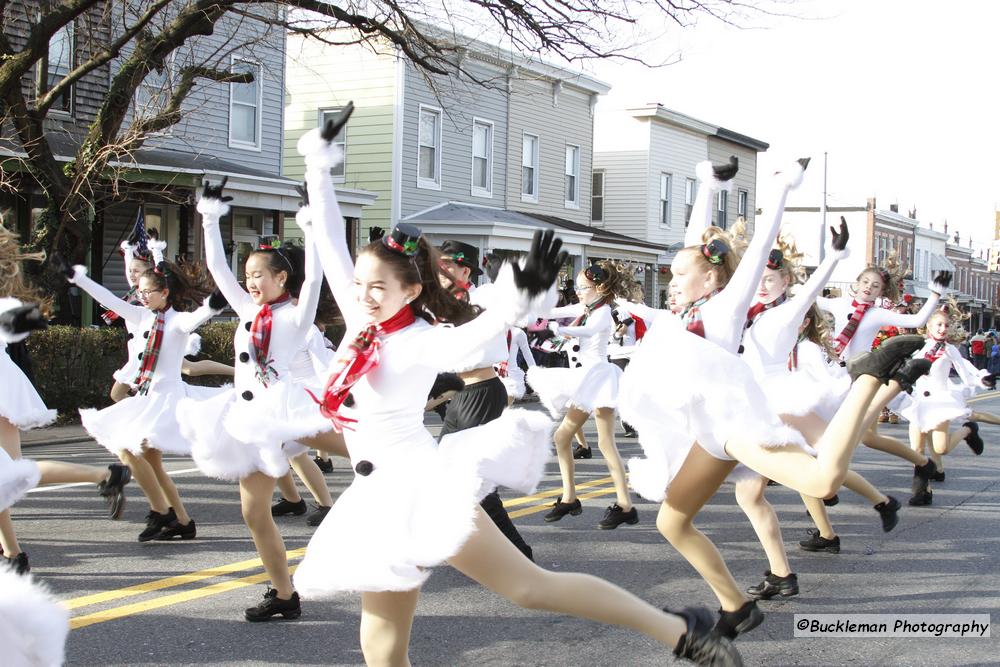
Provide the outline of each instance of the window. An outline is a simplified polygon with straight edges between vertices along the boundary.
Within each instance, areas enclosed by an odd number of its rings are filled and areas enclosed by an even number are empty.
[[[57,31],[50,40],[45,61],[45,91],[50,90],[67,76],[74,66],[75,38],[75,29],[73,23],[69,23]],[[53,110],[72,113],[73,85],[56,99],[52,106]]]
[[[570,208],[579,208],[579,181],[580,159],[580,150],[579,146],[567,145],[565,151],[565,207]]]
[[[659,209],[658,217],[660,226],[670,226],[671,219],[670,216],[670,206],[671,174],[661,173],[660,178]]]
[[[685,214],[685,228],[689,223],[693,210],[693,206],[697,190],[696,180],[688,177],[685,184],[685,205],[686,209]]]
[[[717,198],[717,226],[723,229],[727,229],[728,192],[724,190],[719,190]]]
[[[230,70],[235,73],[251,73],[255,79],[248,83],[230,83],[230,108],[229,141],[230,147],[260,150],[261,144],[262,68],[258,63],[234,59]]]
[[[419,109],[417,186],[422,188],[441,189],[440,167],[441,155],[441,109],[421,105]]]
[[[331,174],[337,182],[342,182],[345,175],[346,163],[346,131],[347,125],[345,124],[333,138],[332,144],[340,147],[344,154],[344,158],[338,166],[331,168]],[[321,109],[319,112],[319,127],[323,127],[329,119],[336,117],[342,109],[342,107],[335,107],[333,108]]]
[[[591,221],[604,221],[604,201],[605,171],[594,171],[592,174],[592,183],[591,200],[592,204],[591,213]]]
[[[493,166],[492,162],[493,144],[493,124],[487,121],[474,120],[473,125],[472,148],[472,195],[492,197],[492,176]]]
[[[738,216],[747,219],[748,217],[748,191],[744,189],[738,189],[738,203],[737,212]]]
[[[522,140],[522,201],[538,202],[538,186],[539,176],[538,172],[539,150],[539,140],[537,136],[525,133]]]

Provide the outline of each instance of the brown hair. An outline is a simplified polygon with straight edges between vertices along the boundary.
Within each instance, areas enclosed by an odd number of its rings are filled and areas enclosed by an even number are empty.
[[[51,298],[34,286],[29,284],[20,264],[25,261],[42,261],[46,258],[44,252],[25,253],[21,245],[18,235],[0,224],[0,296],[15,298],[26,303],[37,303],[45,318],[50,317],[51,305]]]
[[[809,340],[822,348],[830,359],[836,359],[838,355],[831,342],[831,332],[823,313],[814,302],[807,311],[804,317],[809,319],[809,322],[801,334],[805,340]]]
[[[140,279],[147,279],[160,290],[169,289],[167,301],[169,305],[178,311],[188,311],[196,309],[207,296],[214,290],[215,286],[203,264],[199,262],[183,262],[176,264],[164,261],[159,263],[156,267],[143,273]]]
[[[642,302],[642,284],[634,276],[634,269],[621,262],[610,260],[602,260],[595,263],[604,273],[604,277],[601,281],[594,280],[594,276],[586,275],[588,268],[582,271],[590,281],[594,283],[596,290],[601,298],[600,305],[612,304],[616,298],[622,298],[635,302]]]
[[[731,233],[716,226],[707,227],[702,236],[702,245],[689,246],[682,249],[692,253],[703,268],[707,271],[715,274],[718,287],[720,289],[725,287],[735,272],[746,246],[745,232],[746,224],[744,218],[739,218]],[[729,249],[721,258],[721,263],[717,264],[712,263],[701,249],[716,240],[721,242]]]
[[[387,264],[400,282],[405,286],[418,285],[422,287],[420,294],[410,305],[415,315],[431,323],[448,323],[459,325],[474,319],[480,310],[467,302],[459,300],[448,290],[442,287],[438,279],[441,272],[438,261],[440,252],[421,234],[418,243],[418,248],[416,254],[409,256],[387,247],[381,239],[373,241],[363,248],[359,254],[368,254]]]
[[[785,235],[780,235],[776,243],[782,255],[782,265],[779,270],[782,276],[788,280],[788,287],[805,282],[806,278],[806,272],[805,268],[802,264],[802,259],[805,255],[798,251],[793,238]]]
[[[883,283],[882,295],[894,303],[899,300],[901,295],[903,279],[907,268],[900,262],[897,250],[887,256],[884,266],[870,265],[860,272],[856,278],[855,283],[866,273],[875,273]],[[857,288],[853,284],[850,289],[852,296],[856,294]]]

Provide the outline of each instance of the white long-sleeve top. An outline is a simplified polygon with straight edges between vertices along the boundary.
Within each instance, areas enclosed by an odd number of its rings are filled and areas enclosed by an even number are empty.
[[[149,391],[155,391],[158,387],[181,382],[181,371],[188,344],[188,338],[192,332],[215,315],[216,311],[205,304],[190,312],[179,312],[170,307],[165,311],[163,335]],[[116,296],[103,286],[90,279],[83,266],[75,266],[76,274],[70,281],[88,293],[104,307],[113,310],[140,332],[136,337],[138,354],[142,354],[156,318],[156,313],[144,307],[130,304]]]
[[[472,351],[469,355],[457,361],[455,367],[447,370],[451,372],[459,373],[491,367],[506,360],[508,356],[508,351],[505,334],[501,334]],[[494,284],[489,284],[482,287],[470,286],[468,291],[470,303],[486,310],[492,307],[494,299],[498,296]]]
[[[924,325],[939,303],[940,295],[936,290],[944,290],[941,286],[931,283],[931,294],[921,309],[915,314],[903,314],[873,305],[868,308],[858,325],[852,338],[841,353],[841,359],[846,361],[859,354],[870,351],[872,344],[877,333],[882,327],[916,328]],[[820,297],[815,301],[821,310],[831,313],[835,319],[835,329],[831,334],[834,338],[844,329],[855,310],[852,297],[838,297],[834,298]]]
[[[963,357],[957,347],[950,343],[946,343],[939,358],[946,357],[951,363],[958,376],[960,383],[969,395],[977,391],[989,388],[981,382],[983,377],[989,375],[989,371],[985,369],[978,369],[968,360]],[[924,358],[936,346],[937,341],[932,338],[928,337],[926,345],[912,355],[914,359]]]
[[[239,283],[233,274],[225,257],[218,221],[228,210],[228,205],[218,200],[202,198],[198,204],[198,210],[202,214],[205,239],[206,262],[216,284],[240,319],[234,338],[235,366],[234,387],[238,396],[244,400],[252,400],[254,390],[263,386],[257,376],[252,354],[250,331],[252,323],[263,305],[257,305]],[[277,381],[291,380],[291,371],[296,355],[306,347],[308,330],[313,326],[321,288],[322,278],[311,230],[307,228],[305,232],[305,275],[297,304],[289,302],[273,308],[269,353],[272,362],[271,366],[277,373]],[[300,211],[299,215],[308,215]]]
[[[513,368],[518,366],[518,352],[524,358],[526,365],[530,368],[536,365],[525,331],[518,327],[513,327],[509,329],[510,340],[508,364],[508,368]]]
[[[569,356],[570,368],[581,367],[589,367],[602,362],[607,362],[609,338],[614,326],[610,305],[604,304],[591,311],[584,324],[575,326],[569,325],[557,325],[555,333],[577,339],[568,346],[563,347]],[[586,306],[579,303],[552,309],[546,317],[553,319],[569,317],[577,318],[585,312]]]
[[[766,373],[776,370],[780,371],[787,370],[788,357],[798,340],[799,329],[807,312],[827,282],[838,262],[849,254],[847,250],[835,251],[830,249],[824,260],[805,284],[790,298],[783,303],[764,311],[745,332],[743,340],[743,358],[756,373]]]

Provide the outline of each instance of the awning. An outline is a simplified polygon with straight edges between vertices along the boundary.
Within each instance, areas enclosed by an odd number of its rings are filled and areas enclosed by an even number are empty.
[[[945,257],[937,254],[932,254],[930,257],[930,268],[932,272],[945,271],[955,272],[957,269],[953,263]]]

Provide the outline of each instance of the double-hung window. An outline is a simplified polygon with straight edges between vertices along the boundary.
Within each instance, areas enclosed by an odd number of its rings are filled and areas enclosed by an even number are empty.
[[[45,91],[50,90],[65,78],[74,67],[75,39],[75,32],[74,23],[70,22],[54,33],[49,42],[45,63],[46,67],[45,78]],[[55,101],[51,109],[67,113],[73,113],[73,86],[69,86]]]
[[[660,226],[669,227],[671,223],[670,208],[671,203],[670,200],[672,179],[671,174],[665,173],[661,173],[660,178],[660,185],[658,215],[658,219]]]
[[[580,197],[579,190],[580,154],[580,146],[566,144],[565,153],[565,208],[579,208]]]
[[[723,229],[727,229],[728,197],[728,192],[725,190],[719,190],[717,197],[717,226]]]
[[[476,119],[473,123],[472,144],[472,182],[471,193],[477,196],[492,197],[493,160],[493,131],[494,127],[492,122]]]
[[[521,193],[522,201],[538,203],[539,167],[539,137],[525,132],[522,139],[522,186]]]
[[[418,161],[417,186],[422,188],[441,189],[441,125],[442,115],[440,109],[423,105],[420,105],[418,127]]]
[[[234,58],[230,70],[235,73],[250,73],[253,77],[253,81],[245,83],[230,83],[230,91],[229,147],[257,150],[261,150],[261,114],[263,81],[262,80],[262,66],[258,63]]]
[[[685,184],[685,228],[690,223],[690,219],[693,211],[693,206],[697,190],[696,180],[688,177]]]
[[[592,204],[591,213],[591,220],[597,222],[602,222],[604,219],[605,182],[606,174],[604,170],[597,170],[592,173],[592,179],[591,200]]]

